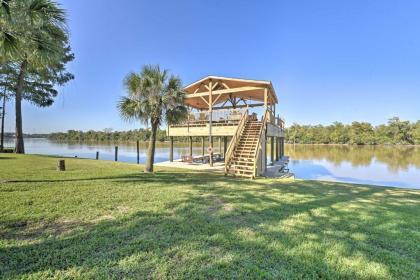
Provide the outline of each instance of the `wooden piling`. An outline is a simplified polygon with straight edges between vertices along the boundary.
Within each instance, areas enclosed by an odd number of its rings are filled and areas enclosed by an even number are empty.
[[[136,146],[137,160],[137,164],[139,164],[139,140],[136,141]]]
[[[270,151],[271,165],[275,164],[274,163],[274,150],[275,148],[274,143],[275,145],[274,140],[274,136],[271,136],[271,146]]]
[[[118,159],[118,146],[115,146],[115,161],[119,160]]]
[[[193,152],[192,151],[193,147],[192,149],[192,140],[193,142],[191,135],[189,138],[189,155],[192,157]]]
[[[99,151],[97,151],[96,154],[96,160],[100,159],[99,158]]]

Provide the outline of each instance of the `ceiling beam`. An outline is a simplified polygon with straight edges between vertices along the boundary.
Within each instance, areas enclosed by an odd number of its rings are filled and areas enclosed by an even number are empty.
[[[245,87],[232,88],[228,89],[224,89],[220,90],[212,91],[212,95],[226,94],[233,93],[251,91],[258,90],[262,90],[266,89],[262,87],[246,86],[243,86]],[[208,96],[209,94],[209,92],[196,92],[198,93],[190,94],[186,94],[185,97],[187,99],[203,96]],[[205,86],[206,88],[208,87],[206,86]]]
[[[240,105],[234,106],[236,107],[232,106],[225,106],[217,107],[213,107],[213,110],[224,109],[240,108],[251,107],[249,108],[255,107],[264,106],[264,103],[256,103],[256,104]]]

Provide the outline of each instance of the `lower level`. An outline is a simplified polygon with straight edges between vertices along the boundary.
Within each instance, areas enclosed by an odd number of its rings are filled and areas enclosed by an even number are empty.
[[[224,120],[224,119],[216,123],[210,122],[190,122],[176,126],[172,126],[168,128],[168,134],[171,140],[170,157],[170,161],[173,161],[173,137],[178,136],[189,137],[190,143],[190,154],[181,159],[186,162],[200,161],[204,163],[208,162],[212,166],[215,161],[224,161],[224,171],[225,175],[229,175],[253,178],[260,176],[266,176],[267,170],[267,154],[268,146],[271,144],[270,154],[271,158],[271,164],[278,160],[284,156],[284,139],[283,122],[278,118],[274,118],[270,111],[266,111],[260,121],[255,114],[249,115],[247,110],[240,114],[240,118]],[[193,136],[197,137],[201,137],[202,145],[202,153],[200,157],[193,157],[192,150],[192,146]],[[219,154],[214,153],[214,145],[213,141],[215,137],[219,138]],[[207,136],[209,140],[209,145],[206,153],[204,141]],[[223,153],[221,147],[222,139],[223,141]]]

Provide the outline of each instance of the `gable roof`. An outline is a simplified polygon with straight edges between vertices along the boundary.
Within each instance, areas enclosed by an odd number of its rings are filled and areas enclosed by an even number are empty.
[[[217,76],[208,76],[186,86],[184,90],[187,94],[185,103],[193,108],[202,109],[208,108],[209,94],[210,90],[209,86],[212,82],[212,92],[214,105],[216,105],[226,101],[233,97],[245,100],[261,101],[264,102],[264,92],[266,88],[268,91],[268,105],[277,104],[278,100],[275,91],[271,82],[264,80],[257,80],[232,78]]]

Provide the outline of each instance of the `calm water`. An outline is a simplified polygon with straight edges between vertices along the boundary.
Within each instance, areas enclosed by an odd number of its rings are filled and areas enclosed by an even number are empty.
[[[420,189],[420,147],[364,146],[359,147],[355,146],[298,145],[286,145],[285,152],[290,158],[289,168],[297,178],[379,185]],[[96,151],[100,151],[100,159],[114,160],[114,143],[78,143],[74,142],[68,143],[50,141],[46,139],[25,139],[25,146],[26,152],[32,154],[44,154],[88,158],[95,158]],[[119,143],[119,161],[136,163],[136,144],[125,144]],[[169,143],[157,143],[155,162],[167,161],[169,156]],[[175,143],[174,157],[179,158],[183,155],[188,153],[188,143]],[[140,162],[145,162],[147,143],[140,143]],[[201,147],[198,143],[193,149],[193,153],[201,155]],[[10,146],[14,145],[12,140],[5,141]],[[219,145],[216,140],[215,145],[217,153]]]

